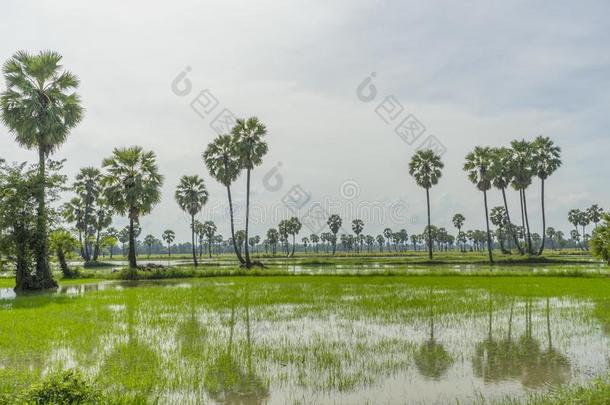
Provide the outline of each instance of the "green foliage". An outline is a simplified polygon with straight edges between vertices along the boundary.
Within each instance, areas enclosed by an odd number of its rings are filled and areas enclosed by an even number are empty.
[[[40,405],[61,405],[90,404],[104,403],[102,394],[92,381],[87,378],[80,372],[76,370],[68,370],[59,373],[50,375],[40,382],[34,384],[25,391],[16,402]]]
[[[610,265],[610,214],[605,213],[602,218],[604,222],[600,225],[593,231],[593,235],[590,241],[591,251],[594,256],[600,259],[605,261]]]

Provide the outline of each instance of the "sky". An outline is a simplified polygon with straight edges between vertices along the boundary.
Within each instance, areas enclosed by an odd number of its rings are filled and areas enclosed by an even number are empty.
[[[445,166],[441,181],[431,189],[432,223],[455,232],[450,220],[457,211],[466,217],[465,229],[484,229],[483,196],[468,180],[462,168],[465,155],[477,145],[502,146],[514,139],[532,139],[539,135],[550,136],[562,149],[563,165],[546,183],[548,225],[568,232],[567,213],[570,208],[610,207],[610,166],[606,160],[610,146],[610,46],[609,3],[605,1],[501,1],[380,1],[370,0],[198,1],[176,0],[171,2],[125,1],[84,2],[77,0],[34,1],[7,0],[0,7],[0,62],[19,51],[56,50],[64,56],[63,65],[81,78],[80,93],[85,110],[84,119],[52,159],[67,159],[64,172],[72,179],[80,167],[97,166],[117,147],[139,145],[156,153],[160,172],[165,176],[162,202],[140,220],[144,233],[160,237],[164,229],[174,229],[179,240],[189,240],[189,220],[174,201],[174,191],[181,175],[199,174],[205,181],[211,197],[199,220],[215,220],[222,235],[229,236],[226,190],[209,176],[200,155],[223,128],[223,117],[257,117],[267,125],[269,152],[252,174],[251,233],[262,235],[283,218],[298,215],[305,224],[300,236],[323,230],[320,218],[331,213],[340,213],[347,233],[354,218],[364,219],[366,234],[377,234],[387,227],[421,233],[426,221],[425,193],[408,174],[408,161],[418,148],[432,146],[441,152]],[[19,147],[7,128],[0,125],[0,156],[10,161],[35,161],[37,154]],[[532,231],[541,233],[540,184],[536,179],[527,192]],[[244,225],[245,179],[244,175],[231,187],[237,206],[237,228]],[[503,204],[500,193],[493,189],[488,196],[491,207]],[[413,125],[408,137],[394,132],[402,122]],[[515,217],[519,208],[515,193],[510,191],[509,206]],[[115,217],[114,227],[125,226],[125,218]]]

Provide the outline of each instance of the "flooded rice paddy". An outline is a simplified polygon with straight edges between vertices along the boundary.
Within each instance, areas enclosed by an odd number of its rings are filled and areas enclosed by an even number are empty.
[[[0,291],[0,391],[10,392],[51,371],[77,367],[97,380],[110,395],[150,402],[177,403],[317,403],[471,403],[483,399],[496,400],[552,390],[566,384],[585,383],[610,370],[609,283],[606,279],[523,277],[490,278],[460,277],[386,277],[294,276],[290,277],[234,277],[176,281],[127,283],[110,281],[68,286],[51,295],[15,296],[8,288]]]

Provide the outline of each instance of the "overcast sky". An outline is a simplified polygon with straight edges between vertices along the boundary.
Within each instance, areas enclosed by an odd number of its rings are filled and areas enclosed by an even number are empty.
[[[281,200],[296,185],[307,193],[300,216],[319,202],[325,211],[342,213],[345,223],[359,216],[365,221],[365,233],[378,234],[385,226],[421,233],[425,222],[425,194],[408,174],[408,161],[415,150],[433,134],[444,147],[445,169],[440,183],[431,190],[433,224],[453,230],[450,217],[458,211],[467,216],[466,229],[484,228],[483,199],[461,170],[464,157],[475,145],[504,146],[512,139],[547,135],[562,147],[563,166],[547,183],[548,225],[568,231],[566,218],[569,208],[585,208],[594,203],[609,208],[610,53],[608,44],[610,5],[607,1],[499,2],[319,0],[247,1],[46,1],[8,0],[0,5],[0,60],[5,61],[17,50],[53,49],[64,55],[64,65],[81,78],[80,92],[86,112],[84,119],[53,158],[67,158],[66,173],[72,177],[81,166],[97,166],[119,146],[140,145],[157,153],[160,171],[164,174],[163,202],[141,221],[144,232],[159,236],[164,229],[174,229],[180,240],[188,239],[188,217],[178,209],[173,196],[180,175],[200,174],[210,190],[209,206],[200,219],[215,219],[223,236],[230,234],[225,214],[226,191],[209,176],[201,160],[201,152],[217,134],[209,123],[226,108],[238,117],[257,116],[268,126],[269,153],[253,174],[254,232],[260,234],[290,212]],[[36,153],[20,148],[6,128],[0,126],[0,155],[8,160],[36,160]],[[425,133],[409,145],[393,129],[411,113],[425,128]],[[540,232],[539,181],[527,190],[533,230]],[[190,105],[205,89],[218,101],[206,104],[210,114],[195,111]],[[243,175],[233,188],[238,205],[244,205],[245,184]],[[498,191],[490,194],[490,206],[502,204]],[[373,80],[362,87],[359,98],[358,86],[374,72]],[[511,193],[510,205],[517,218],[517,201]],[[384,116],[383,111],[394,100],[394,112]],[[123,226],[126,220],[116,217],[115,227]],[[184,71],[186,80],[175,79]]]

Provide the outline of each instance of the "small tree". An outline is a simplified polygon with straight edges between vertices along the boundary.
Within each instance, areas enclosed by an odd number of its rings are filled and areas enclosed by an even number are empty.
[[[598,258],[605,261],[610,265],[610,214],[605,213],[602,218],[604,222],[594,230],[591,240],[591,250],[593,255]]]
[[[59,229],[50,234],[50,248],[56,255],[64,277],[65,278],[75,277],[78,273],[70,269],[67,263],[66,257],[79,247],[79,242],[71,233],[63,229]]]

